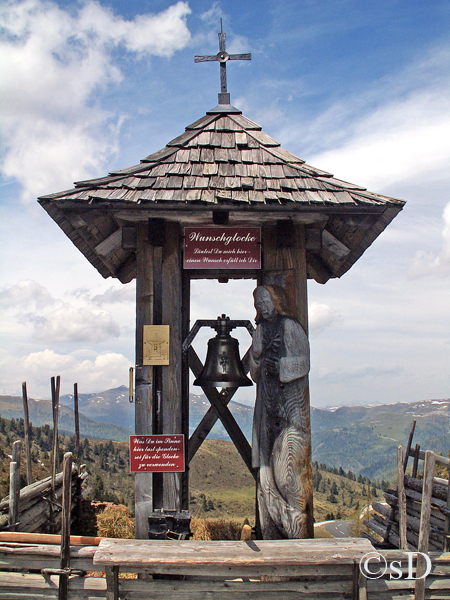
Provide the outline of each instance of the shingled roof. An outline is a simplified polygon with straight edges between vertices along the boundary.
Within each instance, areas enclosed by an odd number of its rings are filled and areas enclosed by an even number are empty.
[[[331,277],[341,277],[404,206],[403,201],[368,192],[365,188],[339,180],[326,172],[308,165],[301,159],[281,147],[278,142],[263,132],[260,126],[247,118],[238,110],[228,105],[220,105],[189,126],[183,134],[168,143],[166,147],[146,157],[137,165],[111,173],[106,177],[76,183],[74,189],[41,197],[39,202],[104,277],[113,276],[126,283],[135,275],[134,252],[122,248],[122,226],[141,219],[159,216],[181,222],[211,224],[211,210],[230,210],[230,223],[263,222],[269,219],[293,219],[321,231],[321,243],[313,245],[308,253],[308,275],[323,283]]]

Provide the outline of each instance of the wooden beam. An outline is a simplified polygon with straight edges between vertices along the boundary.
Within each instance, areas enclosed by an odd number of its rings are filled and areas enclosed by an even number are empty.
[[[422,508],[421,513],[418,547],[419,553],[417,557],[416,572],[416,576],[422,576],[425,571],[426,563],[423,554],[428,553],[430,541],[429,540],[432,494],[433,480],[435,470],[436,460],[435,453],[426,450],[423,477]],[[424,600],[425,596],[425,578],[416,580],[415,589],[415,600]]]
[[[165,243],[163,247],[162,262],[162,323],[170,326],[169,365],[162,367],[161,430],[162,434],[183,434],[182,401],[182,344],[183,340],[182,321],[182,268],[180,243],[181,235],[180,225],[174,223],[166,224]],[[181,510],[181,473],[163,473],[163,510]]]
[[[24,434],[25,450],[26,458],[27,480],[27,485],[32,485],[32,476],[31,453],[30,436],[29,411],[28,404],[27,387],[26,382],[23,382],[22,385],[23,408],[24,414]]]
[[[136,359],[135,382],[135,431],[137,435],[153,434],[153,367],[143,365],[143,325],[153,324],[153,309],[154,303],[153,280],[153,265],[154,261],[153,248],[147,241],[147,230],[146,223],[138,224],[138,242],[136,254],[137,269],[136,294]],[[148,516],[153,510],[153,478],[152,473],[135,473],[135,503],[136,539],[148,539]]]
[[[322,243],[323,249],[330,253],[334,259],[339,261],[343,260],[347,257],[351,250],[344,244],[338,240],[335,236],[325,229],[322,233]]]
[[[108,237],[100,243],[95,247],[95,251],[101,256],[106,257],[116,250],[121,249],[122,245],[122,231],[120,227]]]

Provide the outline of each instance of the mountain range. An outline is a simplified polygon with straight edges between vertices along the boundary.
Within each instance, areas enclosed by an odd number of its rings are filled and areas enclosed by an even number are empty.
[[[406,444],[413,420],[417,422],[413,444],[419,443],[422,449],[428,449],[448,455],[450,443],[450,398],[409,403],[384,404],[373,406],[344,406],[332,409],[311,408],[311,419],[313,459],[330,467],[339,467],[370,478],[388,478],[394,469],[396,447],[400,444]],[[123,386],[103,392],[79,395],[80,426],[81,436],[96,439],[127,440],[134,429],[134,408],[128,398],[128,387]],[[231,401],[229,407],[247,438],[251,439],[253,407]],[[65,395],[60,397],[59,430],[74,433],[73,395]],[[36,401],[29,399],[30,419],[34,425],[51,424],[51,402],[47,400]],[[190,432],[192,433],[210,406],[205,395],[190,394]],[[22,397],[0,396],[0,415],[5,418],[19,418],[23,416]],[[218,420],[209,437],[224,440],[229,439],[223,425]]]

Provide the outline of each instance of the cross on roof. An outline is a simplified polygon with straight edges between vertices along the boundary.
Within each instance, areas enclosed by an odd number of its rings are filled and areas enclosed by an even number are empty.
[[[215,55],[199,56],[195,56],[195,63],[201,62],[218,61],[220,64],[220,71],[221,93],[218,94],[218,103],[230,105],[230,95],[227,91],[227,87],[226,64],[228,60],[251,60],[251,53],[243,54],[228,54],[226,51],[226,35],[222,30],[222,18],[221,20],[221,31],[218,35],[219,39],[219,52]]]

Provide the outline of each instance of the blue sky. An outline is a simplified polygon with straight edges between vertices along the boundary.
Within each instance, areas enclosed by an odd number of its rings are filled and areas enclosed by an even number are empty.
[[[134,360],[134,286],[103,279],[37,204],[36,197],[72,187],[73,181],[105,175],[110,170],[128,167],[164,145],[216,104],[220,77],[217,63],[194,64],[194,54],[216,54],[221,17],[230,52],[252,52],[252,61],[228,63],[228,82],[232,103],[290,151],[315,166],[376,192],[407,200],[407,206],[346,275],[323,286],[310,282],[311,398],[313,406],[422,400],[449,397],[450,307],[450,4],[446,1],[279,1],[215,2],[201,1],[55,2],[39,0],[3,1],[0,7],[0,83],[3,105],[0,111],[0,242],[1,246],[0,303],[1,310],[0,393],[18,395],[25,379],[32,397],[48,397],[50,376],[61,374],[63,392],[69,392],[76,380],[81,392],[99,391],[127,382],[127,370]],[[250,282],[205,283],[192,287],[192,318],[213,318],[225,311],[233,318],[254,318]],[[206,332],[196,340],[200,354],[211,334]],[[255,389],[242,391],[240,400],[251,402]]]

